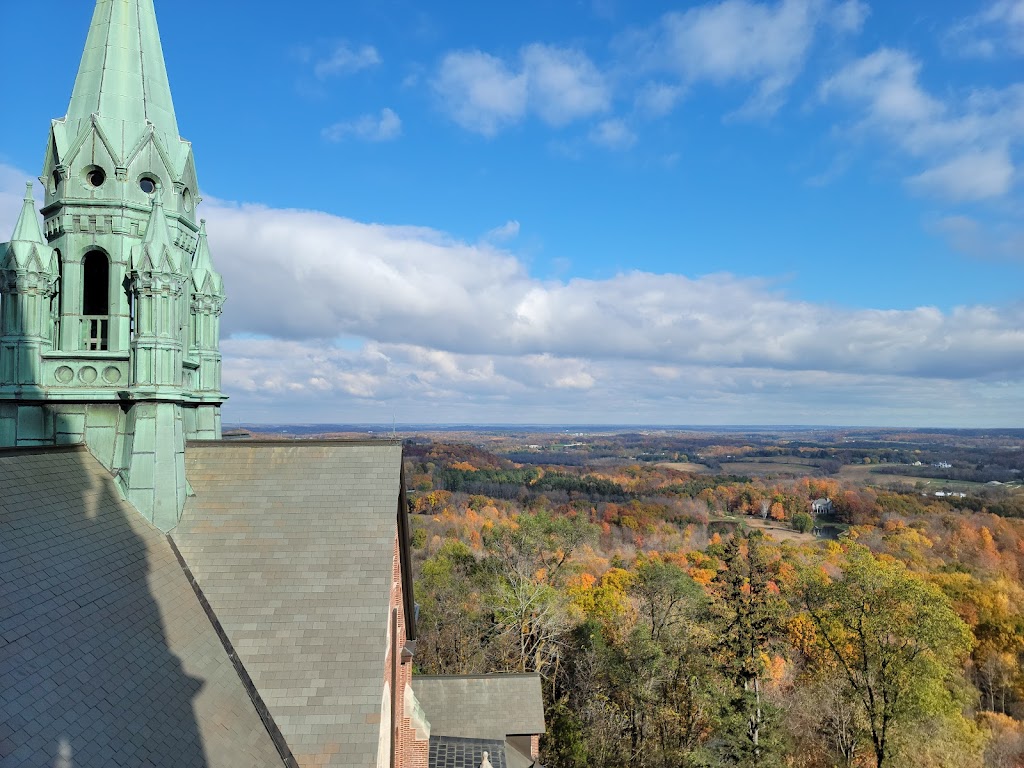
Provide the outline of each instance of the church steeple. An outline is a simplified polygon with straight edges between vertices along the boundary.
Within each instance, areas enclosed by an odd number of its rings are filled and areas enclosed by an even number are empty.
[[[77,135],[95,113],[99,116],[100,123],[107,137],[123,155],[129,148],[124,143],[135,141],[148,124],[152,125],[167,148],[173,147],[179,141],[177,124],[156,19],[153,0],[98,0],[67,114],[66,123],[70,135]]]
[[[196,221],[195,209],[200,201],[191,145],[179,136],[152,0],[98,0],[66,118],[52,122],[42,178],[45,194],[42,230],[28,194],[11,245],[0,245],[0,447],[84,442],[117,478],[128,500],[164,531],[175,526],[185,501],[184,440],[221,437],[219,319],[224,297],[203,230]]]

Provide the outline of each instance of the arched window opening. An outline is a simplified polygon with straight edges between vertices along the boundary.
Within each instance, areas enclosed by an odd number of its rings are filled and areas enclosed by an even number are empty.
[[[55,253],[58,273],[56,287],[56,291],[51,299],[51,307],[50,305],[52,324],[52,341],[53,349],[57,350],[61,348],[61,340],[60,336],[61,322],[63,311],[63,289],[64,285],[63,274],[63,257],[58,249]]]
[[[126,277],[123,284],[128,308],[129,338],[129,342],[134,341],[136,333],[136,304],[135,297],[130,278]]]
[[[108,349],[109,320],[109,261],[104,253],[97,251],[88,252],[83,261],[83,336],[82,341],[84,349],[90,351],[104,351]]]

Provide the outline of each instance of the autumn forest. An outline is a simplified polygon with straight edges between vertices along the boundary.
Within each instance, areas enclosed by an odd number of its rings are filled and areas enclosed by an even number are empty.
[[[417,668],[424,673],[537,672],[543,679],[548,727],[542,763],[557,768],[672,768],[679,766],[837,766],[999,768],[1024,765],[1024,432],[763,431],[708,433],[667,431],[626,433],[467,432],[406,437],[406,452],[419,622]]]

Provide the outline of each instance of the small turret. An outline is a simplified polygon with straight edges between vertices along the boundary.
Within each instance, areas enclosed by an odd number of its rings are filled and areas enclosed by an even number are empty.
[[[48,246],[42,234],[36,212],[31,183],[28,183],[22,209],[10,243],[0,245],[0,336],[3,340],[0,350],[0,384],[22,388],[38,385],[40,381],[41,355],[53,349],[56,315],[54,301],[58,291],[59,265],[53,250]]]
[[[132,249],[130,270],[128,274],[129,287],[134,307],[134,332],[131,344],[132,382],[139,394],[154,396],[169,388],[176,391],[163,393],[178,396],[184,381],[183,366],[188,319],[188,297],[185,290],[191,285],[189,260],[172,242],[162,203],[155,198],[144,241]]]
[[[193,389],[200,394],[206,392],[219,393],[221,385],[221,355],[219,350],[220,320],[225,300],[223,278],[214,268],[210,254],[205,219],[200,224],[199,240],[192,266],[191,307],[192,325],[190,335],[192,353],[198,364]],[[197,425],[197,431],[202,434],[210,430],[220,432],[215,424],[204,423]]]

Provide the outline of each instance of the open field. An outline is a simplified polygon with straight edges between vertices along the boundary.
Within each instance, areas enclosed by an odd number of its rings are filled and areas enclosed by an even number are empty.
[[[722,472],[736,475],[765,476],[769,475],[791,477],[799,477],[817,474],[815,465],[809,460],[804,460],[788,457],[751,459],[740,461],[721,462]]]
[[[691,462],[662,462],[657,465],[663,467],[679,471],[697,474],[706,474],[711,472],[711,469],[705,465]]]
[[[812,533],[802,533],[783,523],[771,520],[764,520],[758,517],[743,515],[731,515],[721,516],[717,515],[710,518],[710,524],[721,523],[739,525],[743,525],[752,530],[756,529],[770,535],[778,541],[787,541],[803,543],[808,543],[821,540]]]
[[[984,483],[919,477],[909,474],[889,474],[877,473],[877,466],[853,464],[842,467],[839,478],[849,482],[880,487],[889,487],[895,485],[905,485],[918,488],[923,492],[933,492],[943,490],[967,493],[976,493],[991,486]]]

